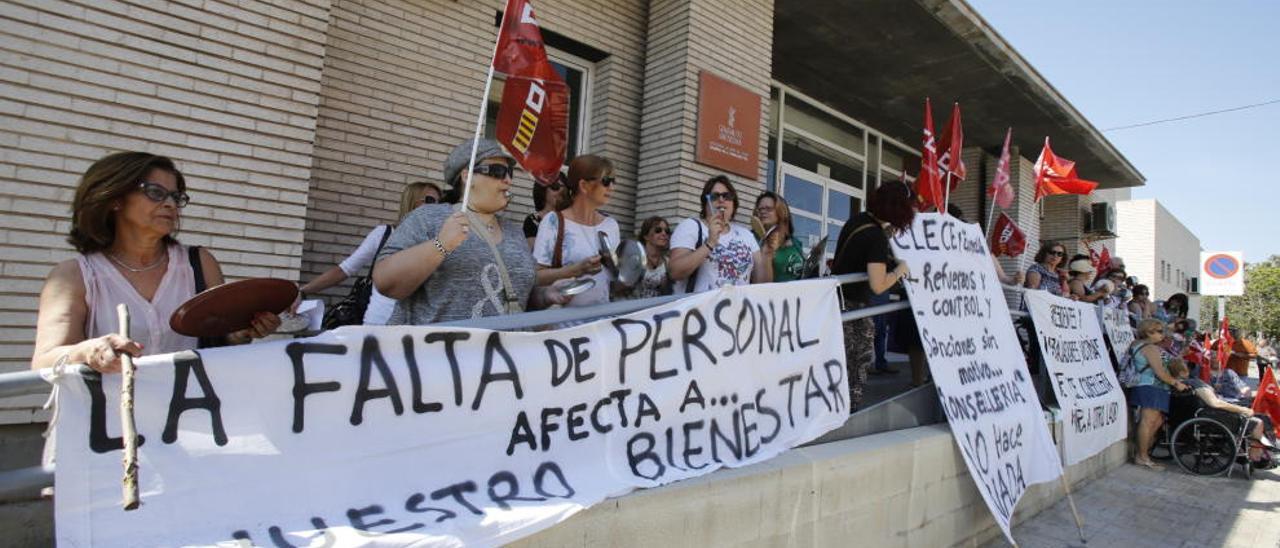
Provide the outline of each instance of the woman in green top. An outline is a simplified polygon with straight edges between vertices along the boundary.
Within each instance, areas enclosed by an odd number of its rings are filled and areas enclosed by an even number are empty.
[[[754,213],[764,228],[767,235],[757,234],[761,239],[760,247],[774,250],[773,256],[774,282],[782,282],[800,279],[804,269],[804,252],[799,242],[794,236],[794,227],[787,203],[775,193],[766,191],[757,198]]]

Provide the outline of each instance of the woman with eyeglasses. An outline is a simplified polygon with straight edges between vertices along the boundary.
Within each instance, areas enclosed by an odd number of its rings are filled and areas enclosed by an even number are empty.
[[[671,282],[668,272],[668,255],[671,230],[667,221],[662,216],[654,216],[646,219],[641,226],[638,237],[645,249],[645,273],[629,292],[628,298],[638,299],[671,294]]]
[[[771,250],[762,250],[749,228],[731,222],[739,207],[739,197],[727,176],[717,175],[707,181],[701,192],[701,218],[690,218],[679,223],[671,237],[671,256],[668,266],[675,294],[699,292],[730,285],[745,285],[751,283],[768,283],[773,279]]]
[[[119,372],[121,355],[141,356],[196,349],[200,341],[173,331],[168,322],[175,309],[196,294],[195,266],[199,266],[205,287],[221,285],[224,280],[217,260],[205,248],[188,248],[177,241],[181,210],[189,203],[184,176],[169,158],[141,152],[124,152],[107,155],[90,166],[81,179],[73,200],[69,241],[79,255],[54,266],[41,292],[32,367],[37,369],[63,364],[84,364],[100,372]],[[266,336],[280,327],[278,316],[265,311],[253,318],[252,327],[227,335],[226,343],[238,344]],[[115,308],[121,302],[130,310],[130,338],[120,337]]]
[[[612,163],[604,157],[589,154],[576,157],[570,162],[566,177],[566,196],[559,210],[545,216],[541,221],[532,253],[538,266],[537,283],[544,285],[560,280],[590,276],[596,284],[572,299],[567,306],[586,306],[609,302],[611,286],[616,274],[602,268],[602,253],[601,234],[607,237],[609,248],[614,250],[620,242],[620,229],[616,220],[604,214],[601,210],[609,201],[616,180]]]
[[[766,234],[760,242],[762,249],[766,248],[772,251],[773,257],[772,269],[774,282],[784,282],[799,279],[803,276],[805,258],[803,248],[795,236],[794,224],[786,201],[774,192],[766,191],[757,197],[754,210],[755,215],[765,229]]]
[[[534,248],[539,227],[543,219],[548,215],[560,209],[565,196],[566,176],[562,170],[555,183],[549,185],[535,184],[532,189],[535,211],[526,216],[523,223],[523,232],[531,250]]]
[[[366,236],[352,254],[311,281],[300,287],[300,300],[338,284],[372,264],[380,249],[396,226],[395,224],[376,225]],[[415,182],[407,184],[402,193],[397,222],[419,206],[440,203],[442,196],[441,187],[429,182]],[[362,325],[386,325],[395,306],[395,301],[388,298],[374,288],[370,292],[369,300],[363,319]]]
[[[1059,243],[1050,241],[1043,244],[1035,257],[1035,263],[1028,267],[1024,281],[1024,288],[1044,290],[1054,295],[1063,296],[1064,281],[1059,272],[1060,265],[1062,265],[1066,255],[1066,248]]]
[[[410,212],[396,228],[379,254],[372,276],[375,289],[397,302],[388,324],[418,325],[515,313],[567,302],[568,298],[559,292],[558,286],[538,287],[535,283],[535,265],[519,224],[499,218],[510,202],[510,189],[515,168],[514,159],[493,139],[481,139],[475,146],[475,165],[471,173],[466,173],[473,150],[473,141],[469,140],[457,145],[445,159],[443,173],[448,186],[443,203],[423,206]],[[465,205],[461,204],[468,178],[472,181]]]

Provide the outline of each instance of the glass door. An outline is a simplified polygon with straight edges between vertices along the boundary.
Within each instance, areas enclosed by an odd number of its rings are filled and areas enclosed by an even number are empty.
[[[782,179],[779,191],[789,205],[796,231],[796,236],[807,253],[822,237],[827,237],[826,256],[831,259],[834,254],[835,240],[844,224],[852,214],[862,211],[865,206],[865,195],[863,190],[793,165],[784,163],[782,167]]]

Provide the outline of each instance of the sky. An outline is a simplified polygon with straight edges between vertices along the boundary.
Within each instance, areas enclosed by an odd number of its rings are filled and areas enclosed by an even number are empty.
[[[1067,2],[1040,0],[968,0],[969,4],[1128,158],[1146,178],[1146,186],[1134,189],[1133,199],[1155,198],[1198,236],[1205,251],[1242,250],[1248,263],[1280,253],[1280,113],[1280,103],[1247,110],[1139,128],[1105,131],[1111,128],[1280,99],[1280,2],[1269,0],[1211,2],[1184,0],[1076,0]],[[1088,165],[1078,164],[1080,175],[1088,179]]]

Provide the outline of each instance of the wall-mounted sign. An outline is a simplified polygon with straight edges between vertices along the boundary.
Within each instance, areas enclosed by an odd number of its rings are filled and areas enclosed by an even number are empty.
[[[759,177],[759,141],[761,106],[761,96],[706,71],[701,71],[700,76],[696,154],[697,162],[724,170],[754,180]]]
[[[1207,296],[1239,296],[1244,294],[1244,266],[1242,252],[1201,252],[1200,294]]]

